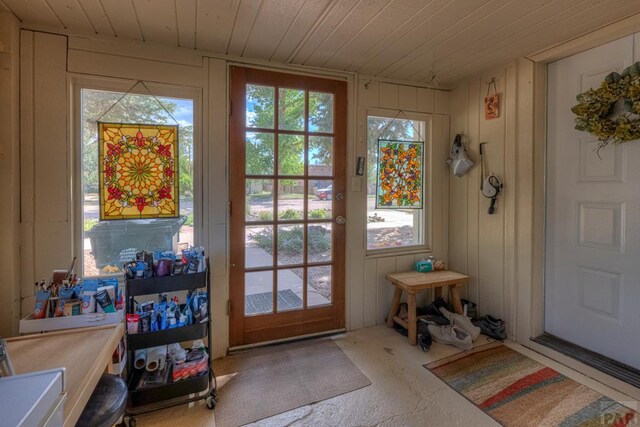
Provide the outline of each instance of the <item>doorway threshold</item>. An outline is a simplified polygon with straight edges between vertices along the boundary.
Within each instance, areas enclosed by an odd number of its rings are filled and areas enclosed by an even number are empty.
[[[227,355],[232,355],[236,353],[257,348],[265,347],[313,339],[318,338],[322,338],[342,334],[346,332],[345,327],[340,329],[332,330],[298,336],[263,342],[230,347],[228,350]]]
[[[640,389],[640,370],[619,362],[607,357],[569,342],[546,332],[530,340],[563,354],[622,381]]]

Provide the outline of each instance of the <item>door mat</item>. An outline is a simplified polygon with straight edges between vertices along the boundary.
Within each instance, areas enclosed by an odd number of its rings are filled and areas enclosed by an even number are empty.
[[[303,406],[321,401],[368,386],[371,382],[330,338],[325,338],[255,349],[216,360],[214,364],[218,386],[219,401],[215,409],[216,426],[230,427],[243,425]]]
[[[615,426],[622,427],[640,422],[639,414],[586,386],[581,384],[530,358],[499,343],[490,344],[431,363],[424,366],[458,392],[504,426]]]
[[[271,313],[273,310],[273,305],[272,292],[261,293],[248,295],[245,296],[245,314],[249,315],[263,313]],[[303,304],[302,299],[290,289],[286,289],[277,292],[278,303],[278,311],[282,311],[302,308]]]

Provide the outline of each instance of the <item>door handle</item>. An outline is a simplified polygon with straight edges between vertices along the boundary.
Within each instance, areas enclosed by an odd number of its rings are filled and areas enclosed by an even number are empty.
[[[346,224],[346,218],[342,216],[337,216],[335,220],[337,224],[342,225]]]

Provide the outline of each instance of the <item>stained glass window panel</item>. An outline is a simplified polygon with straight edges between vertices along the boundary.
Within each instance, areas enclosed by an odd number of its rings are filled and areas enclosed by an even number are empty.
[[[376,209],[421,209],[423,202],[423,143],[414,141],[378,140],[378,168],[376,202]]]
[[[178,176],[178,125],[153,125],[110,123],[98,123],[99,147],[99,180],[100,220],[155,218],[179,217]]]

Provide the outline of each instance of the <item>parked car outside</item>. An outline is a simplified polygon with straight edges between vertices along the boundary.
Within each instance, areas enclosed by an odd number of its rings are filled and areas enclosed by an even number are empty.
[[[321,200],[331,200],[332,198],[332,185],[329,185],[328,187],[321,189],[316,190],[316,196]]]

